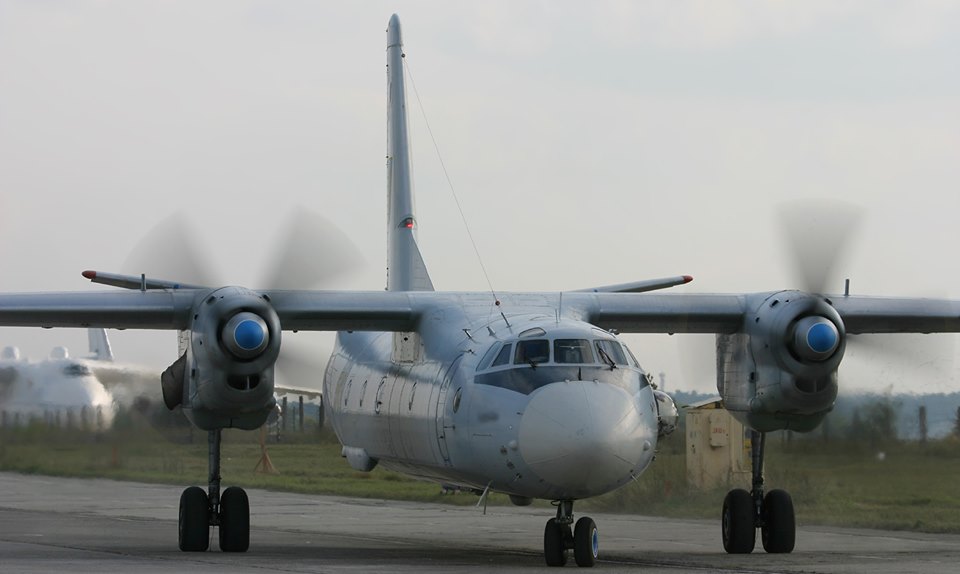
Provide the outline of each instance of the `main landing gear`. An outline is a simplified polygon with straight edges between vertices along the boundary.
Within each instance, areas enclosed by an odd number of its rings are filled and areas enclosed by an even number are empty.
[[[567,563],[568,550],[573,548],[576,565],[583,567],[591,567],[595,564],[599,548],[599,534],[595,523],[590,517],[581,517],[573,528],[573,500],[564,500],[557,503],[557,516],[546,523],[544,535],[544,556],[548,566],[563,566]]]
[[[752,553],[755,545],[756,529],[760,527],[763,549],[769,553],[791,553],[795,545],[795,518],[792,500],[789,494],[782,490],[772,490],[764,495],[763,484],[763,463],[765,434],[757,431],[751,431],[752,483],[751,493],[741,489],[731,490],[724,499],[722,514],[722,530],[723,546],[727,553],[736,554]]]
[[[220,471],[221,429],[208,432],[209,466],[208,491],[204,492],[202,488],[195,486],[188,487],[181,495],[179,511],[179,550],[190,552],[203,552],[209,548],[209,529],[213,526],[219,526],[219,541],[220,549],[225,552],[246,552],[249,546],[249,504],[247,495],[243,489],[238,487],[229,487],[220,495]]]

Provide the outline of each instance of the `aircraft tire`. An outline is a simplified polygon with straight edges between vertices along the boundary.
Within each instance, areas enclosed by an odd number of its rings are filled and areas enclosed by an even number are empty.
[[[577,522],[574,529],[574,556],[576,564],[581,567],[590,567],[594,566],[599,550],[599,537],[598,530],[594,521],[588,517],[581,517]]]
[[[557,523],[556,519],[551,519],[547,521],[544,533],[544,555],[547,566],[556,567],[564,566],[567,561],[567,550],[565,542],[565,530],[569,531],[569,527],[564,528],[564,526]]]
[[[794,508],[790,494],[783,490],[771,490],[765,496],[762,509],[764,519],[761,531],[762,544],[766,553],[789,553],[793,551],[795,544],[795,536],[796,532]]]
[[[751,553],[755,547],[756,532],[753,500],[750,493],[742,489],[734,489],[727,494],[723,503],[722,518],[722,538],[725,551],[730,554],[744,554]]]
[[[228,487],[223,493],[220,499],[220,515],[219,538],[220,547],[223,552],[246,552],[249,547],[249,503],[247,493],[240,487]]]
[[[184,490],[180,498],[178,528],[179,547],[181,551],[190,552],[203,552],[207,550],[209,545],[209,502],[207,494],[201,487],[191,486]]]

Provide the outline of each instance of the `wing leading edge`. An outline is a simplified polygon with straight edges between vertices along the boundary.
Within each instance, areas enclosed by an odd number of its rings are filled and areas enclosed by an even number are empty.
[[[185,330],[190,329],[192,309],[202,300],[216,294],[215,290],[178,290],[137,291],[21,293],[0,295],[0,326],[41,327],[45,328],[64,327],[131,329]],[[328,331],[347,330],[401,331],[413,330],[420,314],[412,305],[406,292],[269,291],[263,293],[279,316],[283,329]]]
[[[192,309],[216,290],[147,290],[145,291],[20,293],[0,295],[0,326],[11,326],[181,330],[189,329]],[[602,328],[637,333],[733,333],[741,330],[749,307],[765,300],[769,294],[676,294],[567,292],[552,294],[565,315],[576,317]],[[363,291],[265,291],[264,295],[276,311],[284,330],[326,331],[414,331],[423,314],[438,305],[456,305],[460,294],[466,300],[470,293]],[[960,300],[837,296],[828,299],[841,316],[848,333],[915,333],[960,332]]]
[[[197,293],[186,291],[148,291],[144,292],[64,292],[0,294],[0,325],[4,326],[105,328],[126,329],[188,329],[190,313]]]

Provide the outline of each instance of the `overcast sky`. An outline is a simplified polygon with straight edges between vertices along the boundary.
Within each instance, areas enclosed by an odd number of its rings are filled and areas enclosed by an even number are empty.
[[[17,1],[0,2],[0,291],[94,289],[79,276],[83,269],[142,271],[123,268],[133,244],[158,222],[180,211],[193,223],[223,282],[257,285],[272,239],[295,209],[320,211],[352,236],[366,261],[362,271],[334,286],[378,290],[385,284],[385,26],[393,11],[402,17],[406,56],[440,149],[495,289],[555,291],[678,274],[696,277],[684,292],[764,291],[799,286],[776,214],[785,201],[836,197],[863,208],[862,221],[832,282],[838,292],[848,276],[854,293],[959,297],[960,195],[960,6],[955,2],[639,2],[527,2]],[[483,290],[487,288],[413,95],[409,89],[421,248],[438,290]],[[955,353],[951,335],[906,362],[849,351],[840,375],[843,389],[960,390],[953,364],[938,357]],[[709,347],[709,337],[632,336],[628,341],[648,370],[668,372],[668,388],[711,390],[710,359],[688,359],[680,351]],[[111,333],[119,358],[163,367],[175,359],[175,336],[165,333]],[[0,329],[0,346],[16,345],[37,360],[56,344],[84,350],[85,332]]]

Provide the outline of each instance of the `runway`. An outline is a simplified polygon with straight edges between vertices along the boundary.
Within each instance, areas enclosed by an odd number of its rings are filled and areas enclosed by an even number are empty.
[[[214,539],[207,553],[181,553],[176,546],[178,502],[182,487],[91,479],[71,479],[0,473],[0,572],[36,573],[45,572],[148,573],[193,571],[235,573],[302,572],[471,572],[558,571],[544,566],[541,551],[543,527],[550,510],[492,506],[485,514],[478,508],[271,492],[251,489],[251,550],[244,554],[221,554]],[[761,550],[751,555],[729,556],[721,548],[718,521],[682,520],[626,515],[591,513],[601,532],[601,561],[597,566],[604,571],[688,572],[831,572],[842,573],[931,572],[955,573],[960,562],[960,536],[802,526],[797,534],[797,550],[791,555],[767,555]]]

